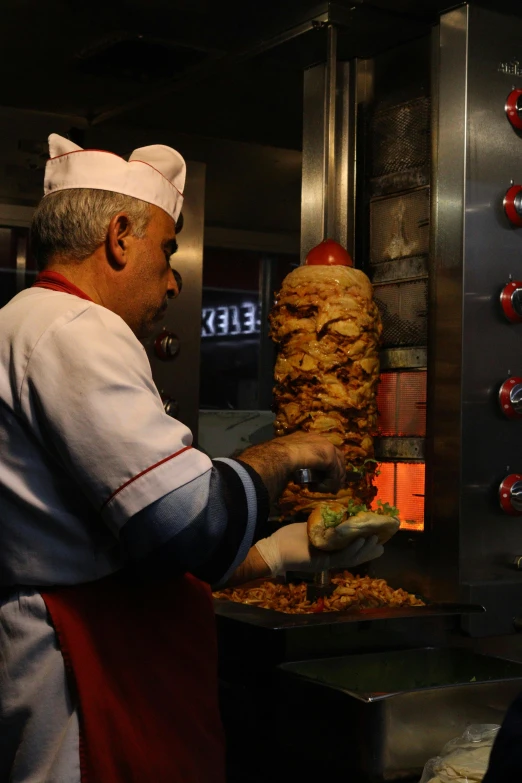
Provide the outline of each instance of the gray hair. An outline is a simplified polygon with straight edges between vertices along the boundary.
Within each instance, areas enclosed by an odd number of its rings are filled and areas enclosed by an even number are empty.
[[[52,257],[56,255],[68,260],[82,261],[94,252],[105,241],[107,229],[111,219],[120,212],[125,212],[129,218],[133,235],[143,237],[151,216],[151,209],[148,203],[138,199],[109,191],[86,188],[62,190],[45,196],[38,205],[34,213],[31,226],[31,249],[40,270],[44,269]]]

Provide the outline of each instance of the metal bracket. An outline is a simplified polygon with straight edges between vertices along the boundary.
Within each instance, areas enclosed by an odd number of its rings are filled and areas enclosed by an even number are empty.
[[[425,457],[425,439],[417,437],[385,437],[375,439],[375,451],[376,459],[380,461],[424,461]]]
[[[389,348],[381,350],[380,355],[380,365],[381,371],[400,369],[425,369],[427,366],[427,347],[421,347],[415,348],[409,347],[403,348]]]
[[[376,264],[371,266],[372,274],[371,278],[374,285],[383,283],[414,280],[427,278],[429,274],[429,260],[428,256],[415,256],[415,257],[400,259]]]

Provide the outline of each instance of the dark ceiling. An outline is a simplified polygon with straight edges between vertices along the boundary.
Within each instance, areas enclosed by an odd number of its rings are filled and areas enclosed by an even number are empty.
[[[0,33],[0,60],[3,64],[2,105],[78,116],[78,123],[116,123],[144,127],[171,127],[182,133],[260,143],[299,150],[301,139],[302,70],[326,58],[326,29],[314,29],[286,43],[252,57],[260,41],[269,41],[275,35],[313,17],[318,4],[304,0],[227,0],[226,4],[205,0],[95,0],[80,4],[73,0],[3,0]],[[338,0],[346,21],[339,38],[339,57],[370,56],[397,43],[427,34],[440,12],[455,4],[445,0]],[[509,13],[522,13],[520,0],[499,0],[481,3]]]

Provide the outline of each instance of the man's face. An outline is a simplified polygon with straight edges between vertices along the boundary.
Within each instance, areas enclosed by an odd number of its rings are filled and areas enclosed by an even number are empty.
[[[170,263],[170,257],[177,250],[174,220],[162,210],[153,205],[151,218],[143,238],[133,237],[132,252],[133,267],[132,272],[132,288],[131,292],[133,303],[129,324],[139,338],[144,338],[151,334],[155,326],[164,316],[167,306],[168,299],[177,296],[179,290]]]

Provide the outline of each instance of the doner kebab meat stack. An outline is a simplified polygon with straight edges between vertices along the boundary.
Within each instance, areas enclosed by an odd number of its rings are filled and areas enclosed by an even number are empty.
[[[319,503],[333,499],[349,509],[363,503],[369,508],[377,492],[372,482],[376,467],[373,439],[377,423],[376,391],[379,378],[379,348],[382,326],[370,281],[362,271],[353,268],[350,256],[341,246],[331,240],[326,240],[310,252],[304,265],[293,270],[284,280],[270,315],[271,337],[279,347],[275,370],[274,405],[276,435],[281,436],[299,430],[321,433],[342,450],[347,468],[356,478],[336,494],[311,491],[292,482],[288,485],[280,499],[279,508],[283,518],[306,516]]]

